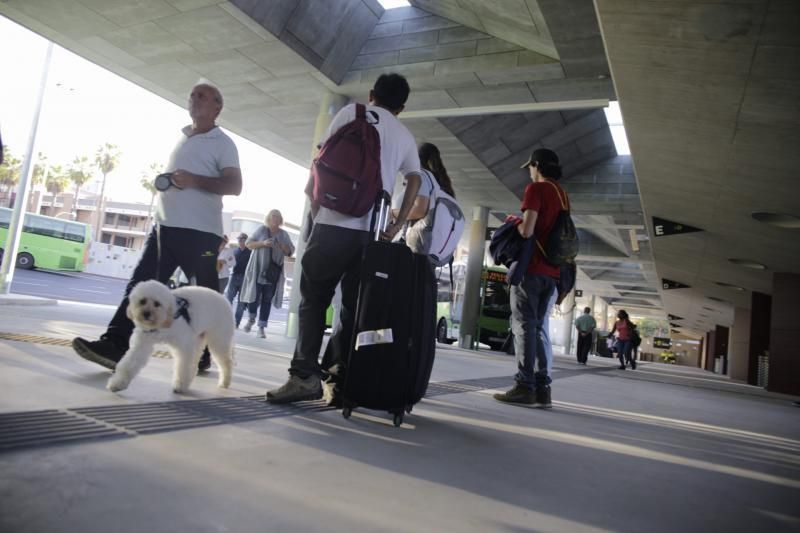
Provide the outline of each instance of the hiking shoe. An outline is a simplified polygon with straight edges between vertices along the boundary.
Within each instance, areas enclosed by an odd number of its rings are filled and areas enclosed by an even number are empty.
[[[206,348],[203,353],[199,361],[198,366],[198,372],[201,373],[205,372],[209,370],[211,366],[211,361],[210,354]]]
[[[284,385],[277,389],[266,392],[266,401],[272,403],[279,404],[310,400],[316,400],[322,398],[322,389],[319,377],[313,375],[306,378],[302,378],[292,375]]]
[[[539,408],[548,409],[552,408],[551,393],[551,387],[546,385],[537,387],[535,394],[536,407]]]
[[[248,321],[243,328],[243,332],[247,333],[251,332],[252,328],[255,323],[255,320],[251,319],[252,320],[248,320]]]
[[[260,338],[265,339],[266,337],[265,332],[265,328],[263,327],[259,327],[257,333],[257,337]]]
[[[103,338],[97,341],[89,341],[82,338],[78,337],[73,339],[72,346],[76,353],[81,357],[113,371],[125,353],[126,352],[111,341]]]
[[[337,382],[326,381],[322,383],[322,397],[326,407],[343,408],[343,396]]]
[[[535,393],[525,386],[518,383],[510,390],[504,393],[498,393],[493,395],[494,399],[506,403],[515,403],[532,405],[536,403],[536,397]]]

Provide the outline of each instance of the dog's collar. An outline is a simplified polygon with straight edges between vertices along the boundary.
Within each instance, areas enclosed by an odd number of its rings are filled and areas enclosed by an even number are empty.
[[[188,324],[191,322],[190,316],[188,312],[189,302],[184,298],[180,297],[176,297],[176,309],[173,319],[184,318]]]

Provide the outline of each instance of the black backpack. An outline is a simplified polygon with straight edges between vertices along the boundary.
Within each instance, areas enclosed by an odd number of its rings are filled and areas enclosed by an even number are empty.
[[[633,347],[639,347],[641,344],[642,340],[637,327],[633,325],[631,333],[631,342]]]
[[[553,266],[561,267],[574,264],[579,248],[579,240],[575,226],[571,218],[566,195],[565,192],[562,200],[562,189],[550,180],[546,181],[556,188],[557,192],[562,208],[543,247],[537,238],[537,245],[543,254],[546,261]]]

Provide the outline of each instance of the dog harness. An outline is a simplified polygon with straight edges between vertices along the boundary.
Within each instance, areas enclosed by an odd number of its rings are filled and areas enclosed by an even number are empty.
[[[192,323],[188,312],[189,302],[184,298],[176,297],[176,310],[173,319],[184,318],[188,324]]]

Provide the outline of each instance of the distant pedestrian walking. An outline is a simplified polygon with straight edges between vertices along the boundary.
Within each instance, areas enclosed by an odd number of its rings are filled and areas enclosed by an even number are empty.
[[[596,327],[596,322],[591,313],[591,307],[586,307],[583,314],[575,320],[575,326],[578,334],[577,347],[577,362],[586,366],[589,352],[592,344],[593,333]]]

